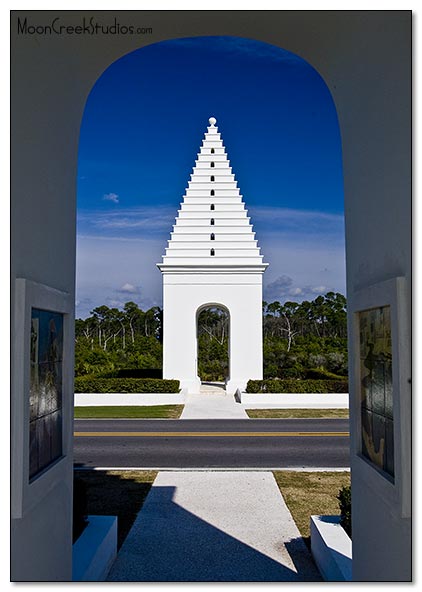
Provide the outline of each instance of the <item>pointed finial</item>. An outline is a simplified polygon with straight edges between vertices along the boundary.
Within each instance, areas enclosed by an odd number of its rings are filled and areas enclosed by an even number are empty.
[[[209,118],[209,122],[211,126],[215,126],[217,120],[215,119],[217,118],[211,117]]]

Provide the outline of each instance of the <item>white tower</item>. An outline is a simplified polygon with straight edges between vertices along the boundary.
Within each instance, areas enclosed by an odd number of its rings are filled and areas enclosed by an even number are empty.
[[[248,216],[214,119],[212,116],[197,159],[162,262],[158,266],[163,275],[163,377],[179,379],[183,388],[187,388],[190,393],[199,392],[200,382],[197,372],[197,319],[200,311],[209,306],[219,306],[228,311],[230,320],[228,393],[234,393],[237,388],[243,389],[249,379],[262,379],[262,276],[268,264],[264,263]]]

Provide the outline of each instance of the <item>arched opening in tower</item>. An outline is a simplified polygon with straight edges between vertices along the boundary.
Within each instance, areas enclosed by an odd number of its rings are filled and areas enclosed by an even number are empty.
[[[201,309],[197,317],[197,371],[201,382],[220,382],[225,383],[229,377],[230,362],[229,357],[230,317],[228,310],[219,305],[210,305]]]

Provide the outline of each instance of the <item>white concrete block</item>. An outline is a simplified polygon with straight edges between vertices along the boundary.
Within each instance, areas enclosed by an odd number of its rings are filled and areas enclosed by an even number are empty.
[[[179,393],[141,393],[137,394],[133,393],[75,393],[74,398],[74,405],[83,407],[86,406],[146,406],[161,405],[184,404],[186,396],[186,390],[183,390]]]
[[[117,516],[88,516],[88,525],[73,546],[72,575],[72,581],[89,582],[105,581],[115,559],[117,554]]]
[[[317,516],[313,515],[310,522],[311,536],[311,550],[315,561],[325,581],[352,581],[352,542],[345,531],[340,525],[340,516]]]
[[[280,408],[305,408],[309,409],[328,408],[349,408],[349,393],[328,393],[324,394],[314,393],[246,393],[239,389],[237,393],[237,397],[240,402],[249,406],[258,405],[268,405],[272,406],[276,405]]]

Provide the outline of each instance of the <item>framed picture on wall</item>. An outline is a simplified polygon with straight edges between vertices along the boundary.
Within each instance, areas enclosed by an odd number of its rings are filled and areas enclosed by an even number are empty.
[[[410,425],[411,412],[409,320],[406,315],[405,298],[405,278],[399,277],[368,287],[354,294],[351,300],[351,307],[354,314],[355,356],[354,378],[355,392],[351,400],[357,420],[354,424],[355,451],[367,476],[367,484],[393,503],[399,500],[403,516],[410,515],[410,479],[411,463],[411,434],[401,426]]]
[[[14,320],[16,335],[14,346],[14,363],[12,372],[19,396],[19,406],[21,413],[16,412],[11,421],[19,425],[14,425],[12,448],[12,476],[17,494],[12,498],[12,517],[19,517],[54,486],[57,471],[56,466],[69,454],[69,428],[63,420],[64,411],[72,406],[70,389],[71,379],[70,322],[71,302],[68,294],[41,284],[20,278],[16,282],[16,314]]]

